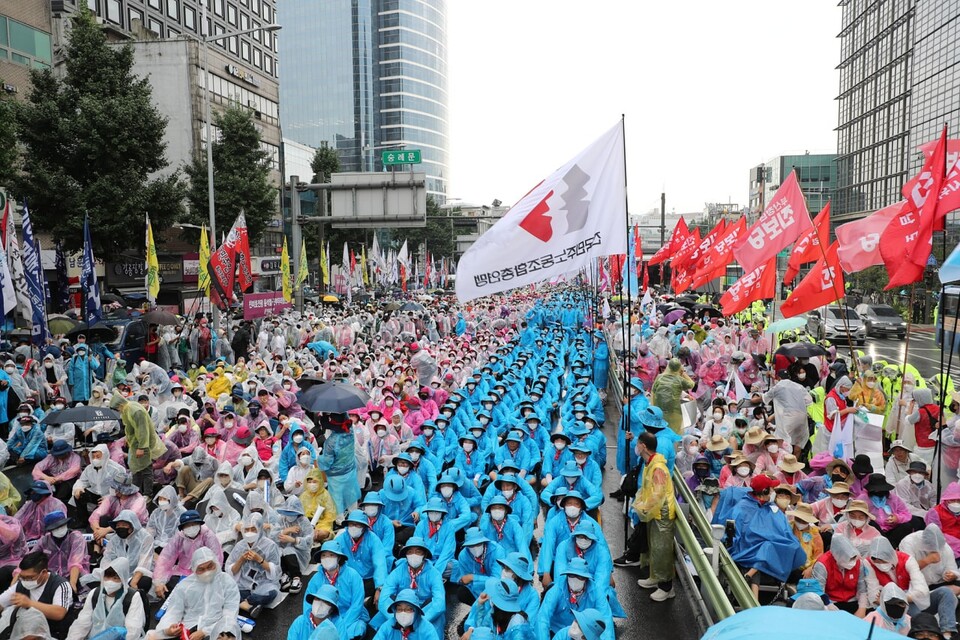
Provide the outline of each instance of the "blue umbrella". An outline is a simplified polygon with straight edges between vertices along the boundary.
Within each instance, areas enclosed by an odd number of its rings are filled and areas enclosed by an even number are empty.
[[[774,606],[766,606],[744,610],[710,627],[701,640],[768,640],[774,637],[778,640],[855,640],[902,640],[904,636],[878,628],[871,629],[870,624],[848,613],[840,611],[819,611],[791,609]]]
[[[764,329],[764,333],[777,333],[796,329],[806,325],[806,321],[804,318],[797,316],[798,317],[785,318],[772,323]]]

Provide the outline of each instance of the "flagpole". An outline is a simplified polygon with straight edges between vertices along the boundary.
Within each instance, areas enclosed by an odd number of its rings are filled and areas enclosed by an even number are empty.
[[[942,422],[946,403],[946,381],[949,376],[949,371],[952,366],[954,340],[950,340],[950,354],[948,358],[946,372],[944,368],[944,344],[946,340],[946,324],[941,316],[941,338],[939,392],[939,418]],[[939,503],[941,496],[941,489],[940,474],[942,466],[942,449],[941,440],[938,436],[935,443],[936,451],[937,502]],[[942,235],[943,256],[940,265],[947,260],[946,220],[944,215]],[[940,305],[945,301],[946,292],[945,283],[941,283]],[[954,333],[958,322],[960,322],[960,304],[958,304],[954,321]],[[943,163],[943,183],[947,180],[947,163],[946,155]],[[948,123],[944,123],[944,129],[942,137],[945,141],[949,140],[948,129]],[[946,154],[946,145],[943,152]],[[960,302],[960,295],[957,300]]]
[[[629,361],[632,356],[632,303],[631,288],[628,283],[626,288],[627,294],[626,350],[624,360],[624,379],[623,392],[626,393],[629,385]],[[621,120],[624,172],[625,225],[627,242],[630,243],[630,218],[628,200],[628,193],[625,124],[625,114],[621,113]],[[628,498],[624,496],[623,520],[624,526],[624,547],[626,548],[628,537],[628,507],[629,503]],[[627,431],[632,420],[632,407],[629,400],[626,404],[626,416],[627,420],[622,423]],[[629,466],[629,447],[633,446],[633,442],[625,438],[625,457],[627,464],[625,468]],[[626,257],[628,262],[627,267],[630,268],[629,259],[631,249],[628,244]]]

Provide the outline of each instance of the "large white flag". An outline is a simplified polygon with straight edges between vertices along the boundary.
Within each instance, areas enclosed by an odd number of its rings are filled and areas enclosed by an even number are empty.
[[[32,321],[32,304],[28,290],[20,245],[17,238],[14,220],[12,200],[7,199],[8,213],[6,220],[6,254],[9,265],[9,270],[21,314],[26,321]]]
[[[478,239],[460,259],[457,269],[456,292],[459,300],[464,301],[542,281],[582,269],[598,256],[626,253],[627,247],[623,125],[622,121],[541,182],[508,211],[506,215]]]

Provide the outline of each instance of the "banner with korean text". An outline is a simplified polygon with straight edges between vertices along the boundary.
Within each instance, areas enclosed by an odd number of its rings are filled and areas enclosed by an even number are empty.
[[[284,310],[292,307],[292,304],[284,299],[284,295],[282,291],[275,292],[251,293],[243,295],[243,316],[245,320],[255,319],[277,314]]]

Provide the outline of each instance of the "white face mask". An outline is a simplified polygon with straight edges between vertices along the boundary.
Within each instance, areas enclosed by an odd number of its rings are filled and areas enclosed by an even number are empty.
[[[577,505],[568,505],[564,507],[564,512],[567,518],[571,519],[575,519],[579,517],[581,513],[581,507]]]
[[[515,494],[515,490],[513,489],[503,489],[502,492],[503,497],[507,500],[511,500],[514,496]]]
[[[399,465],[395,467],[397,472],[400,476],[405,476],[409,473],[410,467],[407,465]]]
[[[797,379],[801,381],[805,380],[806,378],[806,373],[804,372],[799,372],[797,375]]]
[[[186,424],[178,424],[177,428],[179,433],[186,433],[188,429],[188,425]]]
[[[414,612],[404,612],[396,611],[394,615],[396,621],[399,626],[404,627],[409,627],[413,624],[414,618]]]
[[[465,453],[471,453],[474,449],[474,444],[471,442],[464,442],[462,446]]]
[[[742,477],[746,477],[750,475],[751,471],[750,467],[746,466],[738,466],[736,470],[738,476]]]
[[[182,530],[185,536],[191,539],[195,539],[199,535],[200,529],[200,525],[190,525],[186,527]]]
[[[430,522],[435,523],[442,521],[443,514],[440,512],[432,511],[427,514]]]
[[[913,473],[910,476],[911,481],[916,484],[919,485],[923,483],[925,479],[925,474]]]
[[[122,585],[121,582],[110,580],[102,582],[103,589],[107,595],[112,595],[121,589]]]
[[[448,485],[440,487],[439,492],[444,499],[450,499],[454,492],[454,488]]]
[[[217,573],[214,569],[203,573],[197,573],[195,574],[198,580],[202,583],[207,584],[211,583],[214,579]]]
[[[892,567],[892,563],[880,562],[872,562],[873,566],[879,571],[884,572],[888,572]]]
[[[339,559],[336,557],[331,557],[321,557],[320,564],[323,569],[328,572],[334,571],[339,565]]]
[[[492,508],[490,512],[492,520],[499,522],[503,520],[506,514],[506,510],[503,508]]]
[[[365,528],[361,526],[352,525],[347,527],[348,535],[354,540],[358,539],[364,534]]]
[[[778,453],[779,451],[779,445],[774,443],[767,446],[766,449],[769,453],[774,454]]]
[[[956,514],[960,514],[960,503],[956,502],[952,502],[947,504],[948,508],[952,513]]]
[[[724,415],[722,411],[716,411],[713,413],[713,417],[714,421],[718,422],[723,420]]]
[[[417,569],[421,567],[424,560],[424,556],[418,554],[412,553],[406,556],[409,567],[413,569]]]
[[[325,619],[329,614],[332,608],[331,604],[324,601],[315,598],[311,606],[312,615],[317,619]]]
[[[584,635],[575,620],[568,628],[568,636],[570,640],[584,640]]]
[[[846,506],[848,502],[848,498],[831,498],[831,502],[834,506],[838,508],[842,508]]]
[[[170,509],[171,505],[169,500],[164,499],[160,499],[158,500],[157,501],[158,507],[162,510],[166,510]]]
[[[298,444],[303,442],[304,437],[303,436],[303,435],[298,433],[292,437],[293,442]]]
[[[245,467],[250,465],[251,463],[252,465],[252,460],[251,456],[247,455],[241,455],[239,458],[239,463]]]
[[[65,407],[65,405],[61,404],[56,404],[58,405],[54,405],[54,410],[55,410],[59,411],[64,409]]]
[[[567,579],[567,583],[569,590],[573,593],[578,593],[583,590],[586,583],[586,581],[584,578],[575,576],[569,576]]]
[[[258,532],[253,532],[245,531],[243,534],[243,540],[249,544],[247,545],[252,545],[258,540],[259,536]]]
[[[40,585],[39,580],[29,580],[21,579],[20,583],[26,590],[31,591],[37,589]]]
[[[484,553],[486,549],[484,544],[479,544],[481,545],[476,545],[468,547],[469,551],[474,558],[480,558]]]
[[[91,465],[96,469],[102,468],[104,464],[104,461],[102,457],[100,458],[92,458],[91,461]]]
[[[553,443],[556,450],[561,451],[566,447],[566,443],[564,441],[558,440]]]
[[[838,566],[842,569],[846,571],[852,569],[856,564],[858,558],[855,557],[843,562],[837,561]]]
[[[801,531],[805,531],[810,527],[809,523],[798,521],[796,521],[795,524],[797,529]]]
[[[411,458],[414,462],[418,462],[419,461],[421,457],[421,453],[418,451],[410,451],[409,454]]]
[[[848,517],[849,524],[855,528],[859,529],[863,528],[866,524],[866,519],[858,518],[852,518]]]
[[[299,462],[301,466],[307,466],[310,464],[311,460],[311,456],[309,455],[303,455],[299,457]]]
[[[379,514],[379,506],[375,505],[367,505],[363,507],[363,511],[366,516],[370,518],[376,518]]]
[[[575,543],[577,547],[581,550],[585,550],[589,549],[592,545],[592,541],[588,538],[580,536],[575,537]]]
[[[876,382],[871,380],[866,382],[866,386],[871,389],[876,387]]]
[[[54,538],[60,539],[64,538],[69,532],[69,528],[66,524],[50,531]]]

